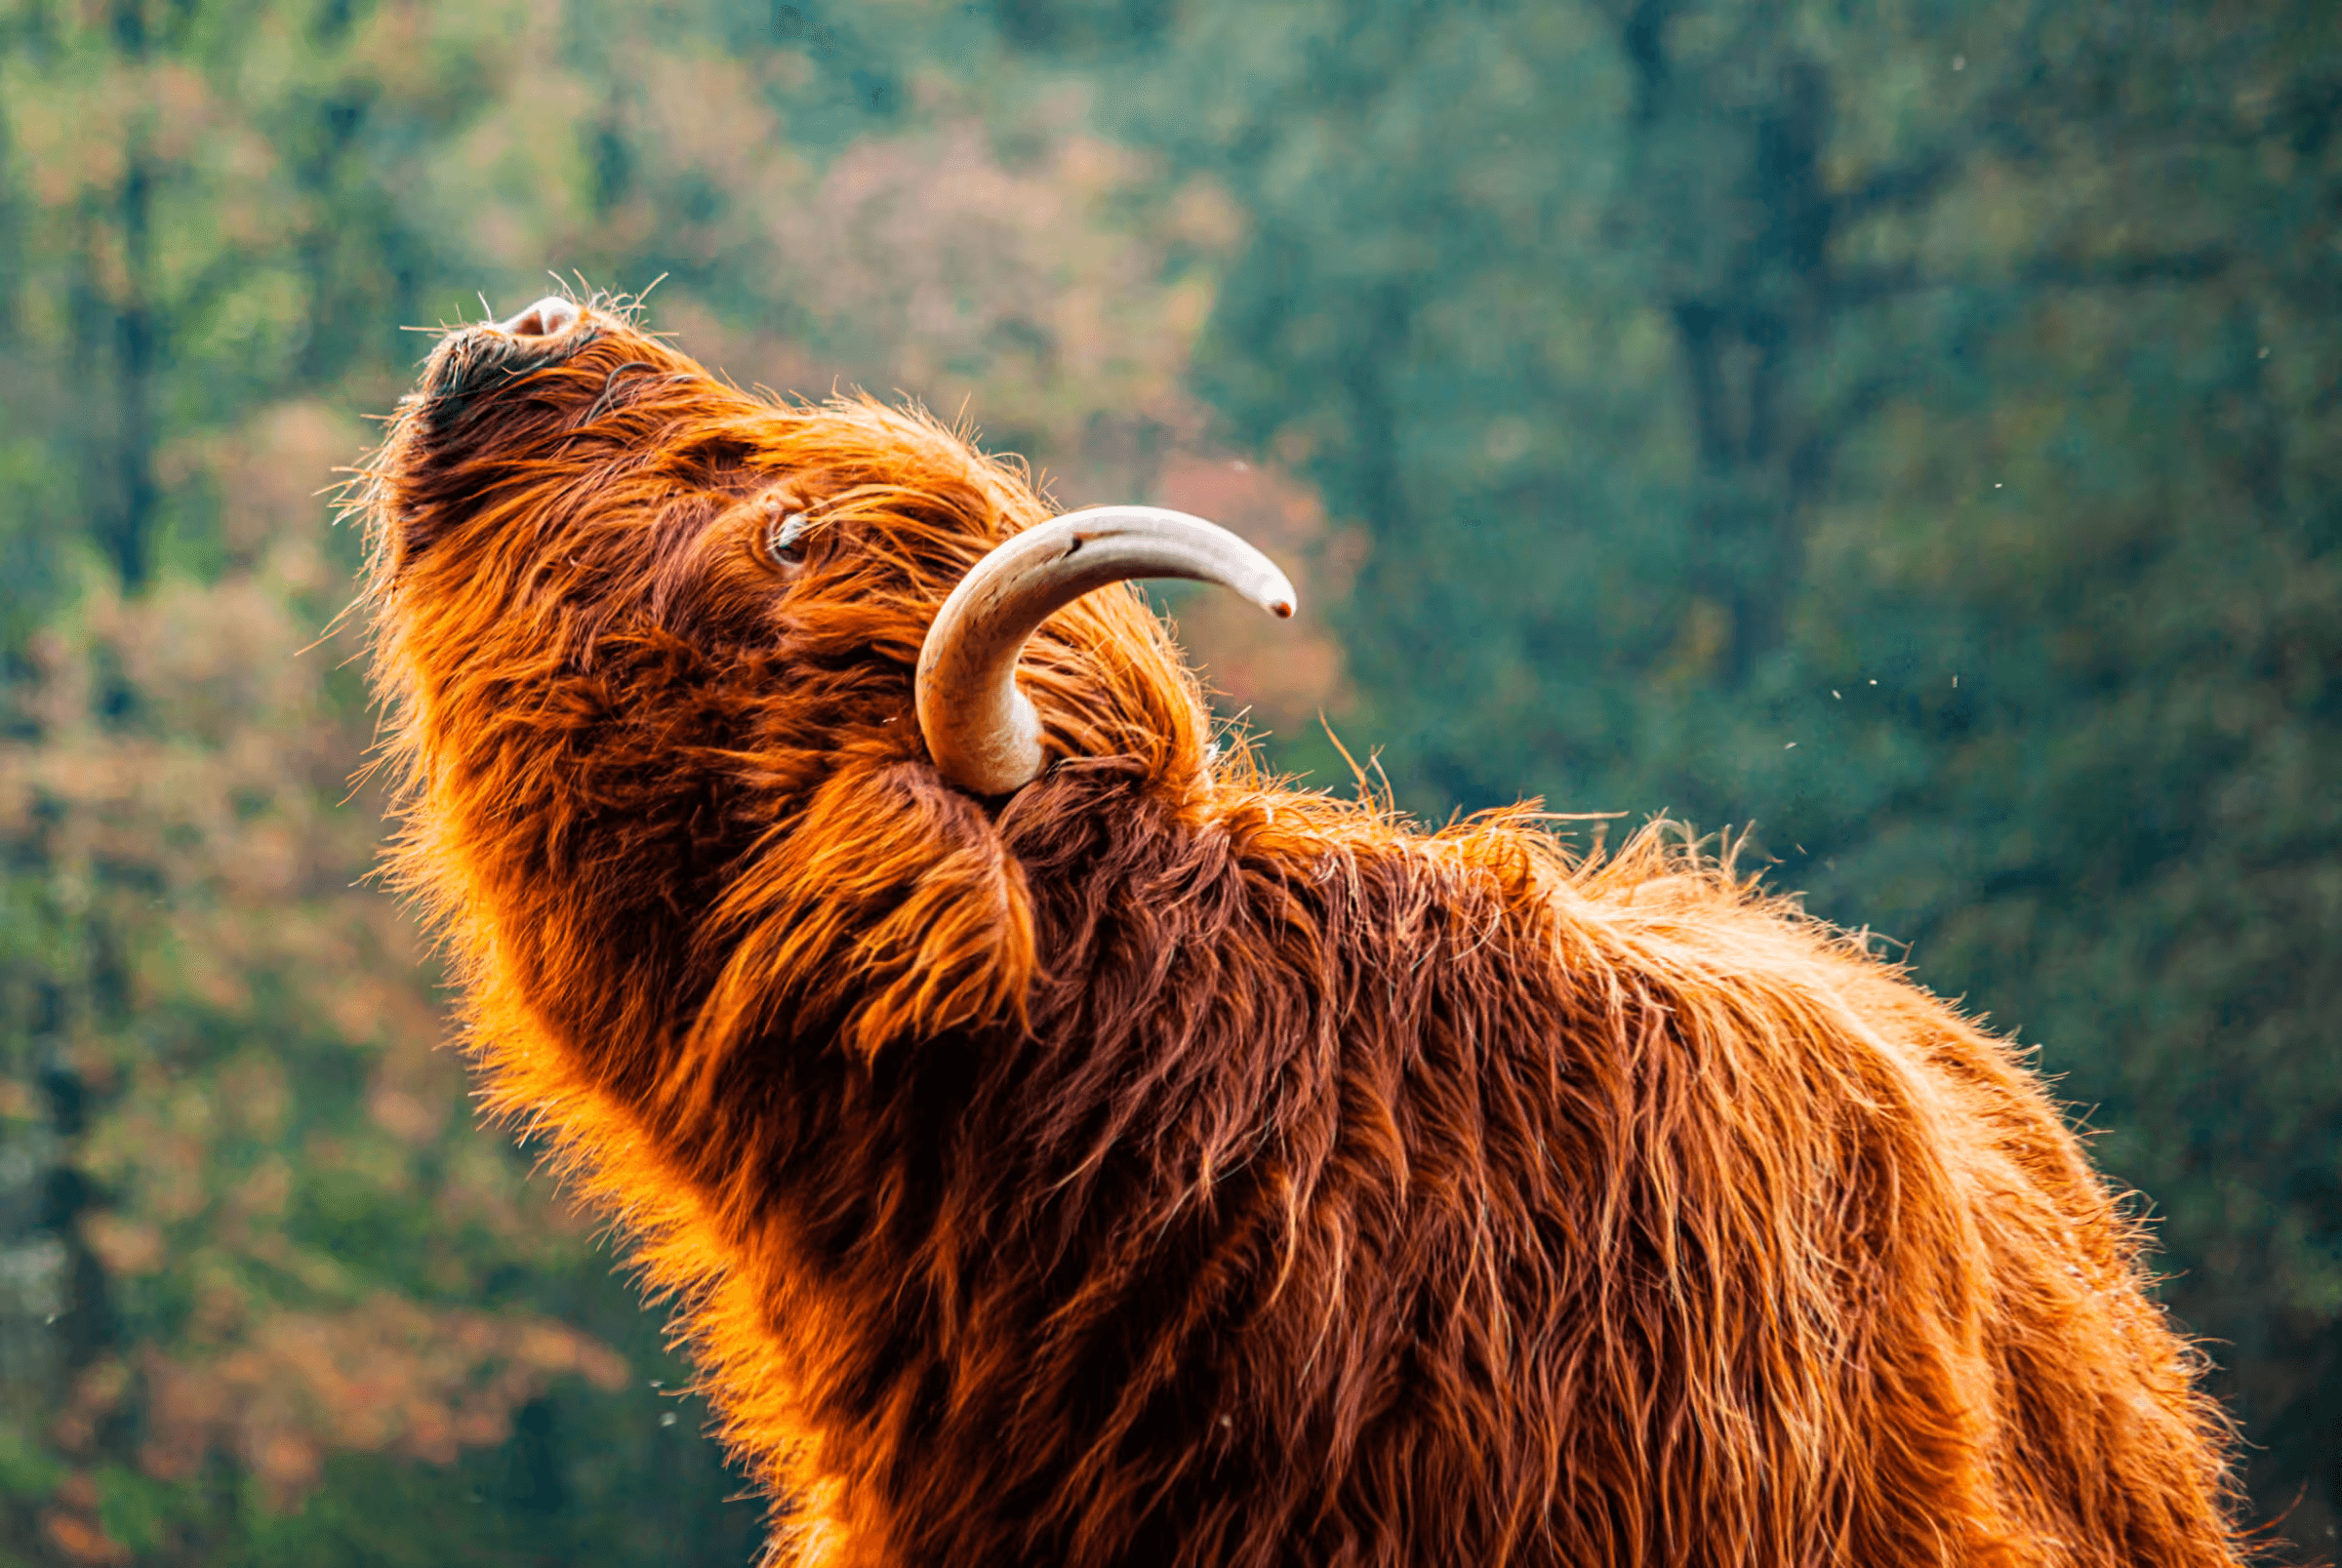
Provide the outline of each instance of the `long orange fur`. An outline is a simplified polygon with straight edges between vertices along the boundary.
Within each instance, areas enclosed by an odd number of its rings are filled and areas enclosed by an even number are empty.
[[[649,1283],[673,1293],[725,1438],[775,1493],[777,1558],[836,1568],[922,1565],[2122,1565],[2237,1564],[2225,1426],[2140,1275],[2141,1240],[2017,1054],[1865,950],[1653,828],[1608,858],[1573,858],[1521,811],[1425,834],[1372,807],[1285,789],[1207,746],[1208,711],[1162,625],[1127,588],[1091,594],[1049,622],[1023,666],[1059,762],[1002,807],[958,793],[930,767],[911,707],[912,663],[935,608],[985,549],[1048,514],[1027,478],[918,414],[853,399],[807,407],[741,393],[605,306],[555,352],[470,331],[443,343],[363,484],[390,758],[405,784],[395,874],[446,932],[494,1104],[555,1142],[571,1171],[633,1237]],[[759,549],[772,517],[802,509],[816,523],[793,580]]]

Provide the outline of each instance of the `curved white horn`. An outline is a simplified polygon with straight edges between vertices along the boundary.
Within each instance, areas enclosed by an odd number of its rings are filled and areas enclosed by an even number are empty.
[[[1279,619],[1292,616],[1296,597],[1287,577],[1254,547],[1213,523],[1180,512],[1146,506],[1106,506],[1067,514],[1003,542],[971,568],[941,608],[923,643],[916,675],[916,709],[923,735],[937,768],[955,784],[981,796],[1012,794],[1038,775],[1045,761],[1038,716],[1016,683],[1015,669],[1023,645],[1050,615],[1084,593],[1122,580],[1172,577],[1211,583],[1230,588]]]

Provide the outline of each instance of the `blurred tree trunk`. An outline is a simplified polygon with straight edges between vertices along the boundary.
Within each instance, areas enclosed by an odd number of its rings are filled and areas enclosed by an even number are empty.
[[[140,97],[124,127],[120,174],[112,188],[94,187],[85,198],[76,250],[74,365],[81,368],[84,492],[92,507],[89,526],[127,591],[137,592],[148,578],[159,493],[156,475],[157,382],[163,349],[154,295],[154,190],[156,179],[146,77],[154,51],[145,0],[112,0],[106,35],[113,55],[108,71]]]
[[[1697,467],[1692,489],[1696,592],[1722,617],[1713,679],[1727,690],[1744,684],[1757,661],[1779,650],[1802,565],[1803,515],[1825,483],[1827,448],[1838,431],[1817,424],[1804,405],[1811,359],[1828,348],[1846,306],[1831,269],[1837,203],[1823,172],[1834,86],[1823,67],[1785,37],[1788,17],[1770,6],[1724,13],[1724,32],[1696,53],[1679,44],[1676,25],[1692,8],[1678,0],[1641,0],[1614,17],[1621,55],[1633,72],[1634,101],[1619,208],[1618,242],[1659,261],[1650,285],[1676,337]]]

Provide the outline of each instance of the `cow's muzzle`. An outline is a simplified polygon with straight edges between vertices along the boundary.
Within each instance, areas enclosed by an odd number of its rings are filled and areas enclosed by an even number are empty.
[[[424,373],[422,396],[428,424],[443,432],[464,422],[505,383],[565,360],[593,341],[597,335],[580,304],[563,298],[547,296],[505,320],[465,329],[445,339]]]

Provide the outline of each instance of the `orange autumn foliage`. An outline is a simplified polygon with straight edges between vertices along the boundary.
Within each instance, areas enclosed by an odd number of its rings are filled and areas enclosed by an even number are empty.
[[[443,342],[362,485],[390,763],[404,789],[395,873],[443,930],[464,984],[469,1038],[503,1111],[555,1141],[576,1176],[637,1239],[647,1280],[674,1294],[727,1437],[780,1499],[780,1558],[828,1565],[1183,1564],[2206,1565],[2235,1563],[2222,1423],[2140,1275],[2141,1240],[2017,1054],[1840,935],[1652,828],[1607,858],[1571,855],[1521,809],[1424,834],[1377,808],[1278,787],[1240,753],[1215,754],[1197,684],[1136,593],[1099,591],[1050,621],[1023,670],[1058,763],[1003,805],[962,795],[930,767],[911,708],[911,669],[930,617],[971,562],[1049,510],[1023,476],[914,411],[752,398],[603,307],[551,340],[464,331]],[[766,555],[767,524],[795,511],[813,519],[801,563]]]
[[[78,1239],[106,1276],[113,1337],[48,1395],[31,1377],[9,1392],[40,1404],[36,1431],[73,1476],[134,1470],[149,1481],[188,1482],[229,1459],[267,1512],[302,1508],[337,1454],[372,1453],[436,1466],[505,1439],[514,1411],[574,1377],[608,1390],[626,1379],[623,1360],[585,1332],[506,1300],[490,1311],[444,1305],[479,1288],[478,1258],[534,1264],[575,1246],[560,1210],[526,1191],[523,1172],[455,1118],[463,1073],[434,1049],[444,1024],[416,977],[413,934],[386,900],[358,884],[377,849],[371,815],[336,808],[361,728],[343,719],[301,651],[316,637],[316,594],[329,580],[306,487],[276,470],[322,466],[314,443],[352,437],[311,405],[286,405],[201,456],[271,480],[247,491],[231,565],[214,582],[170,581],[130,599],[101,584],[33,643],[17,712],[32,722],[0,739],[0,855],[45,866],[79,917],[49,940],[109,944],[123,999],[115,1015],[94,985],[78,996],[61,983],[59,1052],[94,1093],[72,1169],[104,1196],[75,1217]],[[424,1210],[440,1251],[432,1277],[387,1292],[357,1249],[303,1223],[303,1188],[338,1183],[346,1202]],[[42,1516],[53,1549],[71,1562],[130,1560],[87,1488],[62,1482]],[[0,1079],[0,1147],[22,1150],[36,1113],[21,1083]],[[359,1115],[320,1117],[303,1095],[339,1067],[362,1096]],[[63,1318],[75,1300],[61,1289],[42,1307]]]
[[[150,1351],[142,1368],[149,1392],[140,1460],[149,1474],[176,1478],[195,1474],[208,1449],[236,1453],[271,1502],[283,1508],[315,1484],[329,1449],[393,1453],[431,1464],[452,1464],[464,1448],[492,1447],[509,1435],[510,1414],[561,1375],[576,1374],[608,1390],[625,1382],[625,1365],[613,1352],[563,1325],[520,1316],[438,1310],[383,1294],[343,1313],[281,1313],[259,1325],[244,1344],[205,1364],[186,1365]]]

